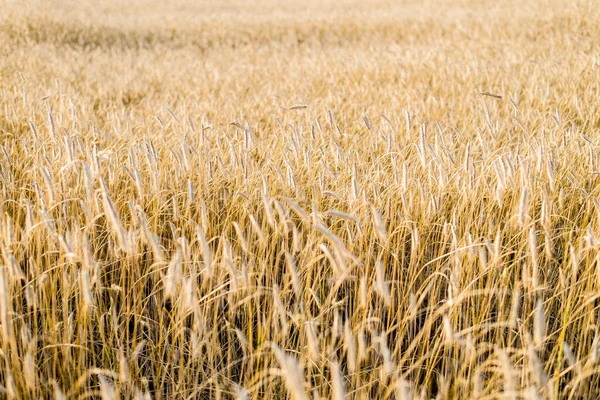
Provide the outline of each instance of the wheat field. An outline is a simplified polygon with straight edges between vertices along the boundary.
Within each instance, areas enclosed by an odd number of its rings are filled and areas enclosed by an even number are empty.
[[[0,399],[393,399],[591,399],[600,397],[600,9],[594,1],[518,0],[340,0],[174,1],[0,0]]]

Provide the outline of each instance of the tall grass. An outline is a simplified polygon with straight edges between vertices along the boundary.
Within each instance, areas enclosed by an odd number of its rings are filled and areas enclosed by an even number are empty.
[[[517,6],[515,1],[410,4],[308,1],[303,7],[264,0],[261,12],[235,0],[218,5],[179,1],[166,5],[140,0],[133,5],[40,3],[36,6],[3,2],[0,34],[0,398],[336,398],[594,398],[600,395],[598,312],[600,307],[600,190],[598,64],[599,15],[592,3],[557,2]]]

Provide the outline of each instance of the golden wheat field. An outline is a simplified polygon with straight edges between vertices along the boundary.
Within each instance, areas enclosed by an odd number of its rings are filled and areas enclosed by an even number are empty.
[[[595,399],[600,395],[600,9],[595,1],[518,0],[341,0],[251,0],[0,1],[0,399],[446,399]]]

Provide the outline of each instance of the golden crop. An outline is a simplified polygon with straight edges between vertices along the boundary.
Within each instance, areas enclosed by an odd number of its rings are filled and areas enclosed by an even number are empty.
[[[242,0],[24,1],[0,0],[0,398],[258,399],[262,398],[453,399],[481,398],[568,399],[600,397],[600,7],[592,1],[531,0],[323,1]]]

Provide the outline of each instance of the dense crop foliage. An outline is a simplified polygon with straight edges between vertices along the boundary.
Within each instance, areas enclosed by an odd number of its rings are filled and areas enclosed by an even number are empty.
[[[60,1],[0,2],[0,398],[293,398],[390,398],[594,398],[600,395],[600,136],[600,14],[594,2],[487,0],[373,1],[175,1],[137,0],[130,2]]]

